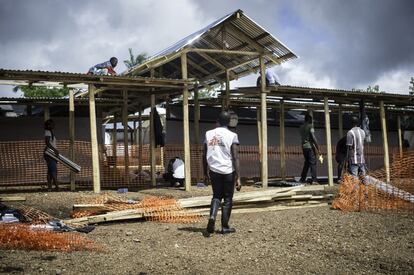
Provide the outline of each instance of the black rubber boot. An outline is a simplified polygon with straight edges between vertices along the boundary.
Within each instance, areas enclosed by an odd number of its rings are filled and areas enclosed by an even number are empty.
[[[211,234],[212,233],[214,233],[215,225],[216,218],[218,210],[220,206],[220,200],[213,198],[211,202],[210,213],[210,215],[207,227],[207,232]]]
[[[223,234],[233,233],[237,231],[233,228],[229,227],[229,222],[231,214],[232,206],[232,201],[230,200],[225,200],[222,207],[222,215],[221,219],[222,227],[222,234]]]

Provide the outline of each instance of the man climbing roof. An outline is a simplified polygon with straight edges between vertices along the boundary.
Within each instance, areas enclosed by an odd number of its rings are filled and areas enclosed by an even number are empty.
[[[110,60],[96,65],[90,68],[87,74],[92,75],[115,75],[117,74],[115,70],[113,69],[117,66],[118,60],[116,57],[111,57]]]

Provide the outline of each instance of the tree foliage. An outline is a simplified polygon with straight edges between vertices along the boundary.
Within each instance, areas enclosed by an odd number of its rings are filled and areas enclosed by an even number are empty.
[[[375,85],[373,86],[372,87],[370,86],[369,85],[367,89],[366,92],[373,93],[378,93],[380,92],[379,87],[379,85]]]
[[[129,48],[129,60],[125,60],[123,61],[126,67],[129,69],[144,62],[147,58],[148,57],[146,53],[142,53],[137,55],[138,56],[134,56],[132,49],[133,48]]]
[[[47,87],[35,86],[17,86],[13,89],[15,93],[19,90],[21,90],[25,98],[26,97],[50,97],[59,98],[67,96],[69,93],[69,89],[67,88]]]
[[[411,85],[409,87],[409,93],[410,95],[414,95],[414,77],[411,77],[410,83]]]

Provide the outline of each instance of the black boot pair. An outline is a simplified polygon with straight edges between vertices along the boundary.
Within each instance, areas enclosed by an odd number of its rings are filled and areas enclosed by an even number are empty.
[[[222,229],[221,233],[223,234],[234,233],[235,229],[234,228],[230,228],[228,224],[230,217],[231,213],[232,203],[231,201],[225,200],[222,207],[222,216],[221,221],[222,225]],[[218,210],[220,206],[220,200],[216,199],[212,199],[210,211],[210,215],[209,220],[207,226],[207,233],[210,234],[214,233],[215,227],[215,223]]]

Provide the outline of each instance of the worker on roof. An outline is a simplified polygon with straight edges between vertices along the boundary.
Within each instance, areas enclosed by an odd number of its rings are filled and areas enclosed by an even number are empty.
[[[280,85],[280,81],[278,75],[273,71],[275,70],[268,69],[267,68],[265,72],[266,86],[269,86]],[[261,76],[259,75],[257,79],[256,86],[259,87],[261,86]]]
[[[96,65],[90,68],[87,74],[92,75],[115,75],[117,74],[115,70],[113,69],[117,66],[118,60],[116,57],[111,57],[110,60]]]

